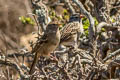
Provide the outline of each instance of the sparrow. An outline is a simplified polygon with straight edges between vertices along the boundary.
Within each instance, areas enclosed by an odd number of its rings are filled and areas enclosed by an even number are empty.
[[[46,30],[41,38],[41,39],[38,40],[35,46],[34,46],[32,51],[31,52],[31,53],[35,53],[34,59],[31,66],[30,71],[29,73],[32,74],[33,72],[33,70],[40,56],[43,56],[47,58],[50,58],[50,53],[51,53],[56,49],[59,44],[60,40],[60,33],[58,25],[59,27],[59,25],[53,22],[54,23],[50,22],[52,23],[48,24]]]
[[[76,13],[72,15],[71,16],[68,23],[66,24],[65,25],[60,31],[61,34],[60,45],[69,46],[74,46],[72,47],[77,48],[78,47],[77,42],[78,38],[80,33],[84,33],[82,22],[81,18],[84,16],[79,15],[81,14]]]

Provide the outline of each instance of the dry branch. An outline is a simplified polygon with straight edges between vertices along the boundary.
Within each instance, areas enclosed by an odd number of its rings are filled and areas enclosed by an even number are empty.
[[[68,8],[69,7],[71,14],[74,14],[75,12],[75,10],[70,3],[70,1],[68,0],[64,0],[65,4],[67,4]]]
[[[120,49],[117,50],[112,53],[109,54],[111,55],[109,55],[104,59],[103,60],[104,63],[108,60],[115,56],[118,56],[116,55],[120,54]]]
[[[120,24],[119,22],[116,22],[111,24],[104,22],[102,22],[98,24],[97,29],[97,33],[101,32],[102,27],[103,28],[107,28],[105,29],[109,28],[114,29],[115,28],[119,28]]]
[[[0,59],[0,64],[12,67],[12,68],[16,69],[16,70],[19,74],[21,79],[28,79],[29,77],[29,75],[25,75],[23,71],[21,69],[19,65],[18,65],[14,62],[7,59],[8,60],[2,59]]]

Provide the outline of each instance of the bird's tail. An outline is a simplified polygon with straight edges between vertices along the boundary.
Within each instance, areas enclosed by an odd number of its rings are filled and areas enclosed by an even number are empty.
[[[36,52],[34,58],[34,59],[30,68],[30,70],[29,74],[31,75],[33,72],[35,66],[38,60],[38,56]]]

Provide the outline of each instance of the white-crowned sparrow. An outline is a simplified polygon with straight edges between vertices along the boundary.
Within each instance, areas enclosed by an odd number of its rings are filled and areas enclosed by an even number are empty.
[[[34,61],[33,62],[31,66],[30,71],[29,73],[32,74],[33,72],[34,66],[35,68],[36,63],[38,60],[40,56],[44,56],[45,57],[50,58],[50,53],[54,51],[57,47],[59,45],[60,39],[60,33],[59,28],[57,23],[50,23],[49,25],[48,23],[46,30],[40,40],[38,40],[35,46],[31,52],[34,53],[35,53]]]
[[[74,14],[70,17],[69,21],[63,28],[63,30],[62,28],[60,32],[61,34],[60,44],[61,44],[65,46],[74,46],[74,48],[77,48],[77,39],[78,33],[83,33],[84,31],[83,32],[83,27],[81,17],[83,17],[79,15],[81,14],[76,14],[78,13]]]

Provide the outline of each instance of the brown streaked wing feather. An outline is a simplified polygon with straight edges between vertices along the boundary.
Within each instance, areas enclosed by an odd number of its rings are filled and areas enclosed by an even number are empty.
[[[47,43],[48,39],[47,38],[47,34],[45,35],[43,35],[37,42],[35,46],[31,52],[32,53],[34,53],[38,51],[40,49],[38,48],[42,48],[40,47],[45,43]]]
[[[79,24],[77,23],[69,23],[65,25],[65,26],[61,31],[61,42],[62,42],[69,39],[70,38],[72,38],[70,36],[74,34],[76,34],[76,33],[79,29]]]

